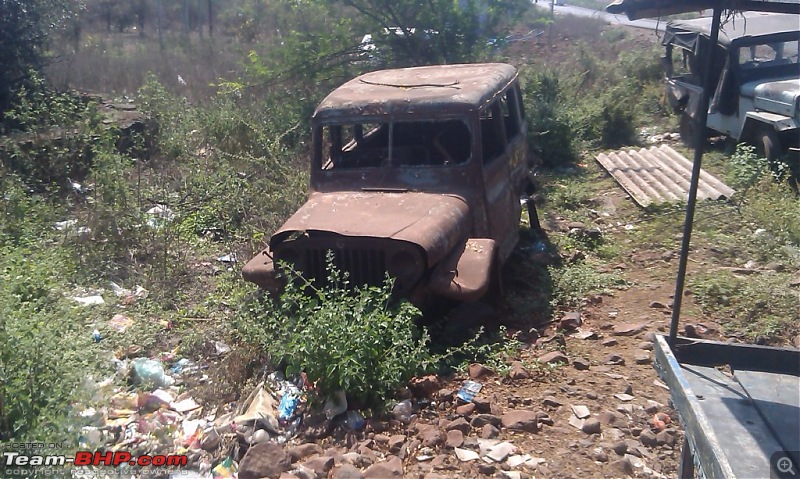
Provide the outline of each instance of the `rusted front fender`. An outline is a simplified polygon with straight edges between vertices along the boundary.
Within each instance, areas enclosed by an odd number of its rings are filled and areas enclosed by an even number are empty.
[[[267,247],[246,263],[242,271],[243,279],[256,284],[263,289],[277,293],[284,285],[277,277],[272,253],[269,247]]]
[[[456,249],[434,269],[428,283],[428,289],[434,294],[465,302],[476,301],[486,294],[490,286],[493,276],[492,272],[496,256],[496,242],[491,239],[468,239],[462,247]]]

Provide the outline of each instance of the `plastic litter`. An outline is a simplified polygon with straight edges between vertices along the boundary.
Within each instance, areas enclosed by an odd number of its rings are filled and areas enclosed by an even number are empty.
[[[92,336],[93,341],[96,343],[100,342],[103,338],[103,337],[99,330],[98,329],[94,329]]]
[[[344,424],[347,429],[354,430],[359,430],[364,427],[365,423],[364,417],[359,411],[353,410],[347,410]]]
[[[404,423],[408,423],[414,418],[412,404],[410,400],[406,399],[396,404],[392,410],[392,414],[394,418]]]
[[[164,205],[156,205],[148,210],[146,214],[150,216],[147,221],[148,226],[152,228],[156,228],[160,227],[174,219],[174,214],[168,206]]]
[[[247,401],[242,405],[247,408],[244,413],[239,415],[234,418],[234,423],[240,425],[255,422],[262,426],[269,431],[278,434],[279,432],[279,425],[276,417],[276,401],[265,387],[261,383],[251,394]]]
[[[213,479],[230,479],[236,477],[237,467],[235,463],[232,458],[228,457],[212,469],[212,475]]]
[[[133,321],[131,318],[121,314],[116,314],[109,320],[108,325],[116,331],[120,333],[124,333],[133,323]]]
[[[100,305],[105,304],[103,297],[99,295],[92,295],[88,296],[82,296],[84,297],[76,296],[71,298],[78,303],[83,306]]]
[[[215,353],[218,355],[222,355],[226,354],[231,351],[231,347],[225,343],[221,341],[214,341],[213,344],[215,349]]]
[[[327,399],[323,407],[323,411],[325,415],[329,420],[347,411],[347,403],[345,391],[339,390]]]
[[[160,388],[171,386],[175,382],[173,378],[167,375],[160,361],[146,358],[137,358],[131,361],[135,377],[141,382],[149,382]]]
[[[217,261],[224,263],[236,263],[237,261],[237,257],[236,253],[232,253],[223,255],[217,257]]]
[[[480,392],[482,388],[482,384],[478,382],[470,380],[468,380],[463,383],[462,388],[458,392],[457,397],[462,400],[466,402],[471,402],[475,395]]]
[[[296,387],[292,386],[285,392],[278,406],[278,419],[282,422],[287,422],[295,415],[295,411],[301,396],[300,392]]]

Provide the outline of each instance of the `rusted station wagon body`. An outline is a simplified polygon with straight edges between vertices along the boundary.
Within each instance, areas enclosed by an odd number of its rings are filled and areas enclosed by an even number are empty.
[[[517,242],[522,198],[525,194],[532,165],[527,149],[525,120],[516,68],[506,64],[462,64],[377,71],[357,77],[330,93],[317,108],[312,118],[312,150],[309,200],[272,236],[267,247],[245,265],[243,277],[269,290],[279,290],[282,284],[276,277],[276,261],[286,261],[311,279],[325,278],[326,251],[333,251],[336,265],[349,273],[352,284],[381,284],[387,273],[395,279],[394,292],[418,302],[433,296],[473,302],[485,294]]]

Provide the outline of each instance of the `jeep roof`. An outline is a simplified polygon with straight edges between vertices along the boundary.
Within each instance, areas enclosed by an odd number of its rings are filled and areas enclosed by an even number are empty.
[[[761,13],[734,17],[721,25],[718,43],[726,48],[730,46],[736,47],[753,43],[753,39],[760,37],[785,34],[800,31],[800,20],[797,15],[787,14],[769,14]],[[682,46],[693,47],[697,34],[709,38],[711,34],[711,17],[705,17],[691,20],[677,20],[669,22],[662,44],[674,43]]]
[[[492,100],[502,90],[516,78],[518,72],[512,65],[498,63],[481,64],[461,64],[415,67],[371,72],[352,79],[329,94],[320,104],[314,114],[314,120],[323,123],[349,116],[354,117],[436,113],[440,115],[443,109],[453,113],[475,111]]]

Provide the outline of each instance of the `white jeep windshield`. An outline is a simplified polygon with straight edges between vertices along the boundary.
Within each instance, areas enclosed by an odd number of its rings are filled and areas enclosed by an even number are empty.
[[[784,41],[763,43],[739,48],[739,65],[740,69],[747,70],[759,68],[766,68],[774,66],[789,65],[798,65],[798,40]]]

